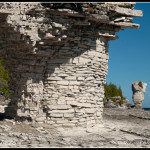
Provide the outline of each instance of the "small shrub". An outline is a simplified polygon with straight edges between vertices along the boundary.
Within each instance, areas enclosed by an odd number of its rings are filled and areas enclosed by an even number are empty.
[[[143,85],[141,81],[137,84],[142,88],[143,88]]]
[[[123,104],[123,100],[119,100],[118,102],[120,105]]]
[[[105,103],[105,98],[103,98],[103,103]]]
[[[116,102],[116,99],[114,98],[112,99],[111,100],[111,101]]]
[[[4,61],[0,56],[0,91],[4,92],[6,99],[9,98],[10,94],[9,90],[9,86],[10,78],[9,78],[7,69],[5,69],[4,65]]]

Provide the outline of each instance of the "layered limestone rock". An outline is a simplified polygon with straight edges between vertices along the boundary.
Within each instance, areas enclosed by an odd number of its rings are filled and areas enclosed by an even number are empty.
[[[132,23],[132,17],[141,17],[143,12],[133,9],[135,3],[108,3],[104,2],[91,4],[87,3],[80,4],[72,3],[59,4],[59,3],[44,5],[40,3],[6,3],[0,3],[0,41],[1,45],[0,50],[0,55],[4,58],[6,67],[9,72],[11,88],[11,101],[6,111],[7,116],[12,117],[40,122],[45,122],[59,126],[84,126],[88,124],[92,124],[99,123],[102,118],[104,91],[104,86],[108,69],[108,41],[118,38],[115,33],[123,28],[138,28],[140,25]]]
[[[132,82],[132,87],[133,95],[132,99],[133,97],[133,103],[134,101],[135,108],[142,108],[142,103],[144,99],[144,95],[146,91],[146,88],[147,84],[140,81],[141,82]]]

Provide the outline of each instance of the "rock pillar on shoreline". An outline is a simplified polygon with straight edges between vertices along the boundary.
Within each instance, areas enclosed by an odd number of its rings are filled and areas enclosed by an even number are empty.
[[[142,103],[144,99],[145,90],[147,85],[147,84],[140,81],[141,82],[132,82],[132,86],[133,96],[132,96],[135,107],[136,108],[142,108]]]

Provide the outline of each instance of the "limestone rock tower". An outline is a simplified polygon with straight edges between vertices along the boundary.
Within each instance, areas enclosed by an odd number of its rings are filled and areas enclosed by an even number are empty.
[[[8,2],[4,3],[0,3],[0,56],[4,58],[5,62],[5,65],[9,72],[10,82],[11,100],[6,111],[6,115],[18,119],[27,119],[36,122],[44,122],[58,126],[84,126],[101,122],[103,109],[104,87],[105,82],[108,69],[108,61],[109,57],[108,52],[108,41],[117,39],[118,37],[114,34],[124,28],[130,28],[137,29],[140,25],[132,23],[132,17],[141,17],[143,13],[139,10],[134,10],[134,2],[115,2],[85,3],[50,3],[46,5],[39,3],[23,3],[19,2],[11,3]]]

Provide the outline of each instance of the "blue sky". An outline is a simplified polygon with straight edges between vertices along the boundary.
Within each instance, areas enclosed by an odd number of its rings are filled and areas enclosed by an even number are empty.
[[[117,85],[118,86],[120,85],[123,92],[123,94],[133,105],[132,96],[132,91],[131,86],[132,82],[137,81],[141,81],[148,84],[146,88],[146,91],[144,99],[142,106],[145,107],[149,107],[150,109],[150,3],[144,3],[137,2],[134,9],[143,11],[143,17],[134,17],[133,22],[141,25],[139,29],[126,29],[115,34],[119,36],[119,39],[115,40],[109,41],[109,53],[108,70],[108,74],[106,80],[107,83],[111,82]]]

